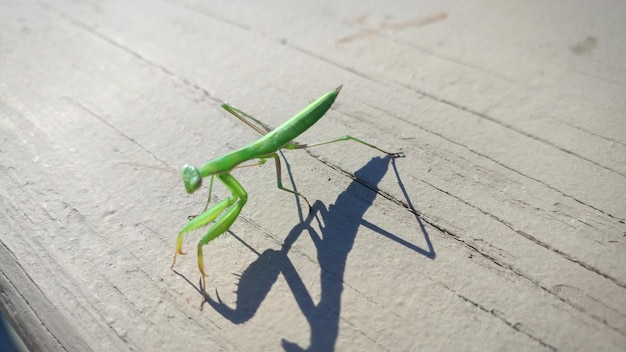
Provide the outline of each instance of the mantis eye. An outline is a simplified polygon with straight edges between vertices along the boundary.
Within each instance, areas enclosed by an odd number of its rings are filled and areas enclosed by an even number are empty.
[[[191,165],[186,164],[181,168],[181,173],[187,193],[191,194],[199,188],[202,184],[202,178],[199,171],[196,167]]]

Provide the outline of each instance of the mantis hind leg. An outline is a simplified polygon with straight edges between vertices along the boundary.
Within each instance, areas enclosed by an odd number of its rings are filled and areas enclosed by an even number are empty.
[[[272,128],[267,125],[261,121],[246,113],[234,107],[225,103],[220,106],[224,109],[230,113],[244,123],[262,135],[265,135],[272,131]]]
[[[382,149],[372,144],[366,142],[360,139],[347,135],[345,135],[328,141],[311,144],[303,144],[295,142],[291,142],[282,148],[293,150],[296,149],[303,149],[342,141],[346,141],[351,140],[377,150],[393,157],[403,157],[405,156],[403,152],[389,152]]]
[[[310,209],[311,209],[311,205],[307,198],[302,194],[293,190],[288,189],[282,186],[282,171],[281,164],[279,156],[275,153],[271,154],[266,157],[272,157],[275,161],[276,166],[277,182],[277,187],[281,190],[291,193],[302,198],[307,204],[309,208]]]

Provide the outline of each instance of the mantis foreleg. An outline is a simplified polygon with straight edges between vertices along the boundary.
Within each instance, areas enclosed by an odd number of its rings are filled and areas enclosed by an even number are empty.
[[[231,192],[231,197],[224,199],[214,206],[208,209],[188,222],[179,233],[174,260],[171,267],[173,267],[176,261],[176,254],[183,254],[182,249],[183,236],[186,233],[206,225],[217,218],[222,213],[224,214],[216,220],[199,242],[197,250],[198,260],[198,266],[202,276],[202,290],[206,294],[206,275],[204,270],[203,255],[202,247],[228,230],[240,213],[247,200],[247,193],[237,180],[229,173],[215,175]],[[200,308],[202,310],[205,294],[203,298]]]
[[[227,207],[231,206],[234,202],[233,198],[228,198],[223,200],[214,206],[199,215],[192,218],[183,228],[179,233],[177,241],[176,249],[172,265],[171,264],[172,269],[176,262],[176,258],[177,254],[185,254],[182,250],[183,238],[185,234],[200,227],[205,226],[219,216]]]
[[[203,296],[200,308],[202,310],[206,294],[206,275],[204,270],[203,255],[202,247],[228,230],[233,223],[237,218],[246,202],[248,196],[246,191],[234,177],[228,173],[216,175],[233,194],[226,201],[227,204],[233,204],[230,208],[226,210],[222,216],[218,219],[215,222],[201,239],[198,244],[197,252],[198,258],[198,266],[202,276]],[[222,200],[216,207],[220,205],[223,201]]]

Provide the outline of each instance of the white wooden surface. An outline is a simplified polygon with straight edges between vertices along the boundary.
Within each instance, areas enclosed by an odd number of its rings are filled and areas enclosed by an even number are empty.
[[[0,8],[0,308],[31,350],[248,351],[504,350],[621,351],[626,350],[626,87],[626,4],[622,1],[278,1],[100,1],[2,0]],[[218,108],[224,100],[276,126],[310,102],[341,83],[345,86],[331,113],[298,141],[314,142],[349,133],[391,150],[403,149],[407,157],[392,161],[356,143],[335,144],[306,151],[285,152],[297,189],[316,202],[310,215],[292,195],[276,190],[273,166],[238,170],[234,173],[250,194],[249,202],[229,233],[205,247],[210,303],[201,311],[195,244],[201,233],[189,235],[184,246],[191,252],[170,269],[176,234],[188,217],[203,208],[207,189],[188,197],[176,174],[152,168],[178,169],[184,163],[198,164],[256,139],[256,134]],[[217,186],[216,197],[222,199],[229,193]]]

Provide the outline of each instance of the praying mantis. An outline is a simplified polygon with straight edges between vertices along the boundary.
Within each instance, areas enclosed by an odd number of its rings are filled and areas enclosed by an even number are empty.
[[[206,275],[203,260],[203,246],[227,231],[238,217],[248,198],[247,192],[231,173],[232,169],[251,165],[240,165],[247,161],[258,159],[258,165],[265,163],[270,157],[275,160],[278,189],[291,193],[303,199],[311,210],[311,205],[306,197],[300,193],[282,186],[281,165],[277,152],[281,149],[295,150],[337,142],[351,140],[377,150],[393,157],[404,157],[402,152],[388,152],[360,139],[347,135],[323,142],[312,144],[301,144],[293,140],[320,120],[331,107],[343,87],[339,86],[311,103],[276,129],[271,129],[259,120],[236,108],[224,103],[220,106],[263,136],[260,139],[236,150],[208,161],[199,168],[186,164],[182,167],[181,172],[186,192],[192,194],[201,187],[204,178],[210,177],[209,195],[206,207],[202,213],[192,218],[180,231],[178,235],[175,252],[171,268],[173,269],[178,254],[184,254],[182,250],[183,238],[186,233],[207,225],[215,220],[206,233],[199,241],[197,247],[197,257],[199,270],[202,276],[202,287],[203,299],[199,309],[202,310],[206,295]],[[214,178],[217,178],[231,192],[231,196],[221,201],[209,208]]]

